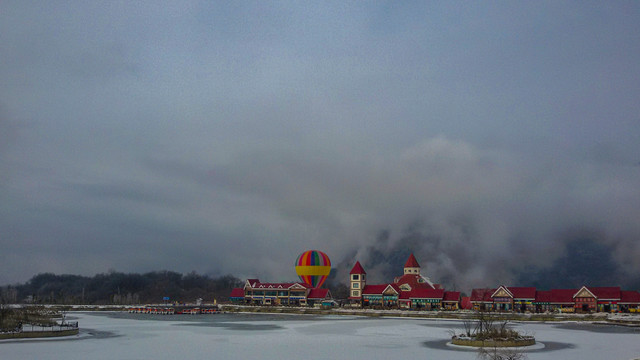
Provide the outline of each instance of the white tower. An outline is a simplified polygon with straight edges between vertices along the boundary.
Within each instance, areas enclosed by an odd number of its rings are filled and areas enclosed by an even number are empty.
[[[362,296],[362,291],[366,285],[366,273],[361,265],[358,260],[350,272],[350,290],[349,299],[355,302],[361,302]]]

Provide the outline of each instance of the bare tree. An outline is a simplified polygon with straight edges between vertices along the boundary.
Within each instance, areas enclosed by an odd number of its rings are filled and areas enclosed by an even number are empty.
[[[11,311],[10,307],[6,304],[5,297],[4,297],[2,292],[0,292],[0,331],[4,329],[5,329],[5,324],[6,320],[11,312]]]
[[[479,336],[477,335],[487,334],[493,330],[495,318],[490,314],[484,311],[479,311],[477,314],[474,332],[474,335]]]
[[[478,359],[495,360],[524,360],[528,358],[522,349],[518,348],[500,348],[495,346],[493,347],[481,347],[478,351]]]
[[[474,322],[472,319],[466,318],[463,321],[464,333],[467,337],[471,337],[473,335],[472,331]]]

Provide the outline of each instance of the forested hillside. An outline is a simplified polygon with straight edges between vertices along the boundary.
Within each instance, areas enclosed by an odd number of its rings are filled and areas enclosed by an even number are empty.
[[[169,297],[170,301],[187,302],[194,302],[199,297],[211,303],[214,299],[221,301],[227,300],[232,287],[242,286],[242,281],[230,275],[214,278],[192,272],[186,275],[169,271],[157,271],[143,274],[111,272],[90,277],[75,275],[57,275],[49,273],[38,274],[24,284],[0,287],[0,303],[19,303],[26,302],[48,304],[132,304],[162,302],[164,297]]]

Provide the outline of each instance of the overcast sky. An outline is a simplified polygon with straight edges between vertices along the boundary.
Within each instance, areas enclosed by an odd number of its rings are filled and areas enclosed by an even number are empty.
[[[25,281],[40,271],[89,275],[108,271],[141,272],[165,269],[281,281],[296,279],[293,264],[298,254],[307,249],[325,250],[335,264],[350,268],[358,259],[375,278],[374,251],[413,250],[430,278],[462,286],[508,284],[517,270],[547,267],[562,254],[568,234],[581,233],[609,248],[616,263],[631,274],[640,272],[640,1],[373,2],[253,2],[7,1],[0,2],[0,285]]]

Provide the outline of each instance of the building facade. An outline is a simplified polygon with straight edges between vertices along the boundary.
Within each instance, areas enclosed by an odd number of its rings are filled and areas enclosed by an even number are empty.
[[[501,285],[495,288],[481,288],[473,289],[469,297],[461,297],[461,292],[447,291],[422,274],[422,270],[414,255],[410,254],[403,268],[402,275],[394,278],[393,282],[378,284],[368,284],[366,271],[360,262],[356,261],[349,274],[349,292],[348,301],[351,306],[362,307],[431,310],[449,310],[470,309],[478,311],[519,312],[541,313],[546,312],[579,313],[602,312],[625,312],[640,313],[640,292],[623,290],[618,287],[599,287],[583,286],[578,289],[561,289],[539,290],[534,287],[517,287]],[[308,284],[296,282],[286,283],[263,283],[256,279],[246,279],[244,287],[232,289],[230,298],[231,302],[240,304],[304,306],[322,304],[335,304],[328,289],[313,288]]]
[[[349,300],[353,302],[361,302],[362,296],[362,292],[365,286],[366,282],[366,273],[358,260],[350,272],[350,278],[349,283],[350,285]]]
[[[232,303],[258,305],[280,305],[303,306],[318,304],[332,299],[330,291],[326,289],[311,288],[309,285],[302,283],[263,283],[256,279],[247,279],[243,288],[236,288],[232,290],[230,298]]]
[[[350,292],[349,300],[352,306],[384,308],[399,308],[429,310],[456,310],[460,308],[460,292],[447,292],[437,284],[433,284],[430,279],[421,274],[421,267],[412,253],[403,267],[403,275],[395,278],[393,282],[380,284],[366,284],[366,272],[358,260],[349,274]]]
[[[541,312],[583,313],[598,312],[640,312],[640,293],[636,291],[625,291],[617,287],[592,287],[584,286],[579,289],[564,289],[538,290],[533,287],[515,287],[501,286],[495,289],[473,289],[470,299],[473,309],[478,311]]]

